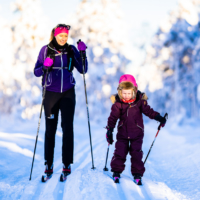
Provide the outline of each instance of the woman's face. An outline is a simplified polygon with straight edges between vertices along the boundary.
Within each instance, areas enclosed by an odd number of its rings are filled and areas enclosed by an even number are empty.
[[[128,90],[122,89],[122,98],[127,101],[131,99],[132,97],[133,99],[133,90],[131,89]]]
[[[57,43],[61,46],[65,45],[67,42],[68,38],[68,34],[66,33],[61,33],[55,36]]]

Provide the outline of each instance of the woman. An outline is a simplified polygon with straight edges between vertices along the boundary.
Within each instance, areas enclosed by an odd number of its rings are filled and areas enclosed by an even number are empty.
[[[62,156],[63,168],[63,172],[66,176],[71,173],[71,168],[70,164],[73,163],[73,123],[75,107],[76,100],[75,99],[75,80],[72,72],[74,67],[82,74],[83,72],[82,59],[78,51],[75,46],[67,44],[68,37],[70,26],[63,24],[59,24],[52,30],[51,34],[50,43],[44,46],[40,51],[34,70],[34,74],[38,77],[43,76],[42,83],[43,88],[46,80],[46,92],[44,102],[45,119],[46,123],[45,140],[44,150],[45,162],[45,173],[50,176],[53,172],[53,162],[55,141],[55,137],[57,126],[59,109],[61,112],[61,125],[63,133]],[[85,74],[87,71],[87,60],[85,51],[87,47],[83,42],[78,42],[78,49],[83,52],[83,56],[85,64]],[[44,78],[47,77],[47,80]]]

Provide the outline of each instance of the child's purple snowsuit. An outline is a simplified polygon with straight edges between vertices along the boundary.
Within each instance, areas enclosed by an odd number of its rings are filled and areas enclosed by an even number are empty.
[[[144,162],[143,164],[142,157],[143,157],[142,146],[144,134],[144,129],[143,118],[142,113],[149,117],[150,119],[154,119],[159,113],[154,111],[147,103],[146,99],[146,95],[137,95],[137,100],[132,103],[123,103],[116,95],[116,101],[112,106],[110,115],[108,119],[108,126],[114,128],[118,119],[120,120],[118,126],[117,141],[115,145],[115,151],[111,163],[111,167],[113,172],[117,172],[121,173],[124,170],[125,166],[126,157],[129,151],[131,158],[131,170],[132,174],[136,173],[140,173],[142,176],[145,171]]]

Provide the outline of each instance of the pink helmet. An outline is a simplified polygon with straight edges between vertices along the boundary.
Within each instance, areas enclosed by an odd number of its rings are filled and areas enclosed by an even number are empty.
[[[125,74],[121,76],[119,81],[119,85],[121,82],[130,82],[136,87],[138,87],[135,79],[132,75],[128,74]]]

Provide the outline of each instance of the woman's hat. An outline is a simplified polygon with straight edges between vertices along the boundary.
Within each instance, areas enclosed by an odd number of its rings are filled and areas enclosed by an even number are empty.
[[[70,26],[68,25],[62,24],[58,24],[56,28],[55,27],[54,36],[56,36],[61,33],[65,33],[69,34]]]

